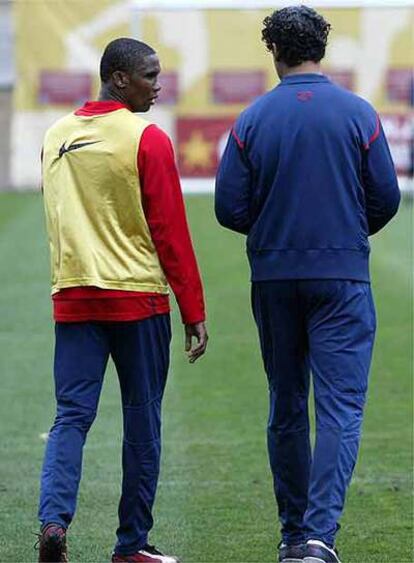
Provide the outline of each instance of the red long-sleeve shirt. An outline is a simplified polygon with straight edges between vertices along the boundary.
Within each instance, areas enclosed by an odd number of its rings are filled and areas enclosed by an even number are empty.
[[[145,129],[140,142],[137,156],[143,207],[153,242],[167,280],[175,295],[184,323],[195,323],[205,320],[205,314],[202,284],[197,265],[186,219],[185,210],[172,144],[168,136],[154,124]],[[168,295],[118,290],[109,290],[92,287],[75,287],[61,290],[53,296],[54,318],[57,322],[104,321],[125,321],[140,320],[154,315],[168,312],[170,308]],[[127,106],[115,101],[86,102],[84,106],[76,111],[76,115],[96,115],[118,110]]]

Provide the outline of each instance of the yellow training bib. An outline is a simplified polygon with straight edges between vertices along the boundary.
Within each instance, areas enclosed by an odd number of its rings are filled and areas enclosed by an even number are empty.
[[[161,293],[168,293],[167,283],[156,253],[142,206],[137,157],[141,136],[149,123],[126,109],[120,109],[109,113],[92,116],[79,116],[71,114],[56,122],[46,133],[43,150],[43,182],[45,210],[51,257],[52,293],[68,287],[81,286],[94,286],[102,288]]]

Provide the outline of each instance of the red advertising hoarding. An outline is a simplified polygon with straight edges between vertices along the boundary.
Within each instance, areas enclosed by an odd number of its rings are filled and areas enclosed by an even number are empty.
[[[387,73],[386,85],[387,91],[387,96],[389,101],[403,103],[403,104],[412,105],[414,104],[414,95],[413,91],[414,85],[414,72],[410,67],[405,69],[389,69]]]
[[[413,152],[414,132],[414,114],[407,113],[405,114],[391,114],[387,113],[380,116],[384,131],[388,141],[396,170],[399,175],[408,176],[413,174],[413,160],[414,156]]]
[[[235,120],[235,115],[217,118],[199,117],[182,117],[177,120],[177,128],[178,160],[181,176],[190,178],[205,177],[214,177],[216,173],[218,164],[229,134]],[[381,114],[381,119],[390,147],[397,173],[402,176],[407,176],[413,173],[413,157],[414,115],[409,113],[401,114],[388,114]]]
[[[230,131],[236,118],[227,116],[218,118],[200,117],[186,117],[178,118],[177,123],[178,162],[181,175],[185,177],[213,177],[216,172],[219,160],[223,151]]]
[[[350,70],[326,69],[325,71],[326,75],[330,78],[330,80],[338,85],[351,91],[354,91],[355,87],[355,79],[354,72]]]
[[[162,72],[159,77],[159,81],[161,88],[158,99],[158,103],[169,105],[173,105],[177,103],[179,95],[178,76],[178,72]]]
[[[214,103],[221,104],[248,104],[255,98],[263,94],[266,90],[266,72],[259,70],[255,71],[218,71],[213,73],[212,78],[212,98]]]
[[[92,98],[92,78],[89,73],[81,72],[43,70],[40,74],[39,93],[39,103],[44,104],[71,105],[81,105],[87,100]]]

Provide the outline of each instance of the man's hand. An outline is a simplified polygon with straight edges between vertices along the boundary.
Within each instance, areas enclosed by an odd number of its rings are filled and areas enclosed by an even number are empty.
[[[204,321],[193,324],[185,324],[185,350],[189,359],[189,363],[194,363],[198,358],[204,354],[207,346],[208,336]],[[196,343],[193,344],[193,338],[196,338]]]

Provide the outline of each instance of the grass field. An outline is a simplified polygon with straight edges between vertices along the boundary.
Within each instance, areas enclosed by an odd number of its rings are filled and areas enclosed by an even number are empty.
[[[221,562],[274,562],[279,534],[265,447],[267,395],[254,324],[249,309],[249,277],[242,238],[220,229],[214,221],[211,196],[188,197],[189,218],[205,282],[209,315],[210,342],[207,356],[192,367],[186,363],[183,352],[183,335],[176,311],[172,366],[164,406],[164,446],[162,472],[156,507],[156,526],[151,540],[182,557],[184,563]],[[36,554],[32,547],[35,541],[38,482],[44,445],[39,435],[48,431],[54,412],[51,371],[53,342],[49,297],[49,269],[40,195],[0,195],[0,255],[1,259],[0,326],[1,397],[0,418],[0,562],[35,561]],[[350,490],[338,544],[344,563],[412,562],[412,277],[412,206],[406,201],[395,221],[373,241],[372,273],[379,325],[360,458]],[[71,561],[93,562],[108,561],[113,543],[120,481],[121,412],[116,378],[112,366],[107,373],[98,418],[90,433],[85,452],[84,471],[77,514],[69,536]]]

